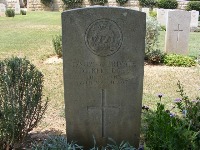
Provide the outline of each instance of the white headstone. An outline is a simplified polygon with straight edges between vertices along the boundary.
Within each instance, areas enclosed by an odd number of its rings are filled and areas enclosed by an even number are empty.
[[[0,16],[5,16],[6,6],[2,3],[0,3]]]
[[[198,27],[199,11],[193,10],[189,12],[191,12],[191,18],[190,27]]]
[[[17,2],[15,5],[15,14],[20,14],[20,6]]]
[[[139,7],[130,7],[134,10],[135,10],[139,11]]]
[[[145,12],[147,17],[148,15],[149,17],[149,8],[142,8],[142,12]]]
[[[153,8],[153,11],[157,12],[158,8]]]
[[[168,14],[168,20],[166,29],[165,46],[165,50],[167,53],[184,54],[188,54],[188,44],[190,29],[190,24],[191,16],[190,12],[186,11],[181,11],[175,10],[177,11],[169,11]]]
[[[161,24],[159,25],[166,26],[167,22],[168,12],[172,10],[170,9],[157,9],[157,21]]]

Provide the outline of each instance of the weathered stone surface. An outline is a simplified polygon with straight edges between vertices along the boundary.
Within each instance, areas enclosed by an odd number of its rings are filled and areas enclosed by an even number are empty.
[[[87,148],[93,146],[93,135],[96,139],[98,145],[104,145],[107,141],[108,137],[112,138],[118,142],[123,140],[128,141],[136,146],[139,144],[141,109],[143,84],[144,55],[145,43],[145,13],[128,9],[113,7],[87,7],[89,8],[70,10],[62,13],[63,62],[64,76],[65,107],[66,111],[67,134],[68,140],[78,141],[81,145],[85,145]]]
[[[17,2],[15,5],[15,14],[20,14],[20,6]]]
[[[166,26],[167,24],[168,12],[173,10],[171,9],[157,9],[157,21],[161,24],[159,25]]]
[[[149,15],[149,8],[142,8],[142,12],[145,12],[148,17]]]
[[[5,16],[6,6],[2,3],[0,3],[0,17],[3,16]]]
[[[191,16],[190,28],[191,27],[198,27],[199,11],[193,10],[191,12],[190,10]]]
[[[181,11],[175,10],[177,11],[169,11],[168,14],[168,20],[166,30],[165,47],[165,51],[168,53],[184,54],[188,54],[188,44],[190,28],[190,24],[191,16],[190,12],[186,11]]]

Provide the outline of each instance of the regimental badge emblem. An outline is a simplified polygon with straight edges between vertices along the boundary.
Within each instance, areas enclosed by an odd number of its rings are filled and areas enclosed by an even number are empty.
[[[90,51],[94,54],[100,56],[104,57],[112,55],[117,52],[120,48],[122,44],[123,39],[121,30],[117,23],[111,20],[107,19],[99,19],[90,24],[86,31],[85,36],[85,42]]]

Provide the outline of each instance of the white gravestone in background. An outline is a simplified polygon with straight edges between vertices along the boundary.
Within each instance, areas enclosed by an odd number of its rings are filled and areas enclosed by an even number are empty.
[[[139,7],[132,7],[133,10],[135,10],[139,11]]]
[[[20,14],[20,6],[17,2],[15,5],[15,14]]]
[[[0,3],[0,16],[5,16],[6,7],[5,6],[3,3]]]
[[[145,12],[147,17],[148,15],[149,17],[149,8],[142,8],[142,12]]]
[[[189,12],[191,12],[191,18],[190,27],[198,27],[199,11],[193,10]]]
[[[177,11],[169,11],[168,14],[168,20],[166,29],[165,46],[165,50],[167,53],[184,54],[188,54],[188,44],[190,29],[190,24],[191,16],[190,12],[186,11],[181,11],[175,10]]]
[[[159,25],[166,26],[167,22],[168,12],[172,10],[170,9],[157,9],[157,21],[161,24]]]

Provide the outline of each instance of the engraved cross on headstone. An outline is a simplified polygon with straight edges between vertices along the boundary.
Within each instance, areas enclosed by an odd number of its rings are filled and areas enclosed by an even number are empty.
[[[120,109],[120,107],[116,106],[107,106],[105,105],[106,101],[106,89],[101,89],[101,106],[89,106],[88,105],[87,110],[94,109],[100,109],[101,111],[101,119],[102,131],[101,129],[102,133],[101,132],[103,138],[104,136],[105,138],[105,130],[104,128],[106,124],[105,119],[105,109]]]
[[[177,47],[179,40],[180,35],[180,31],[184,31],[180,29],[180,24],[178,24],[178,28],[179,29],[173,30],[177,32],[177,42],[176,47]]]

